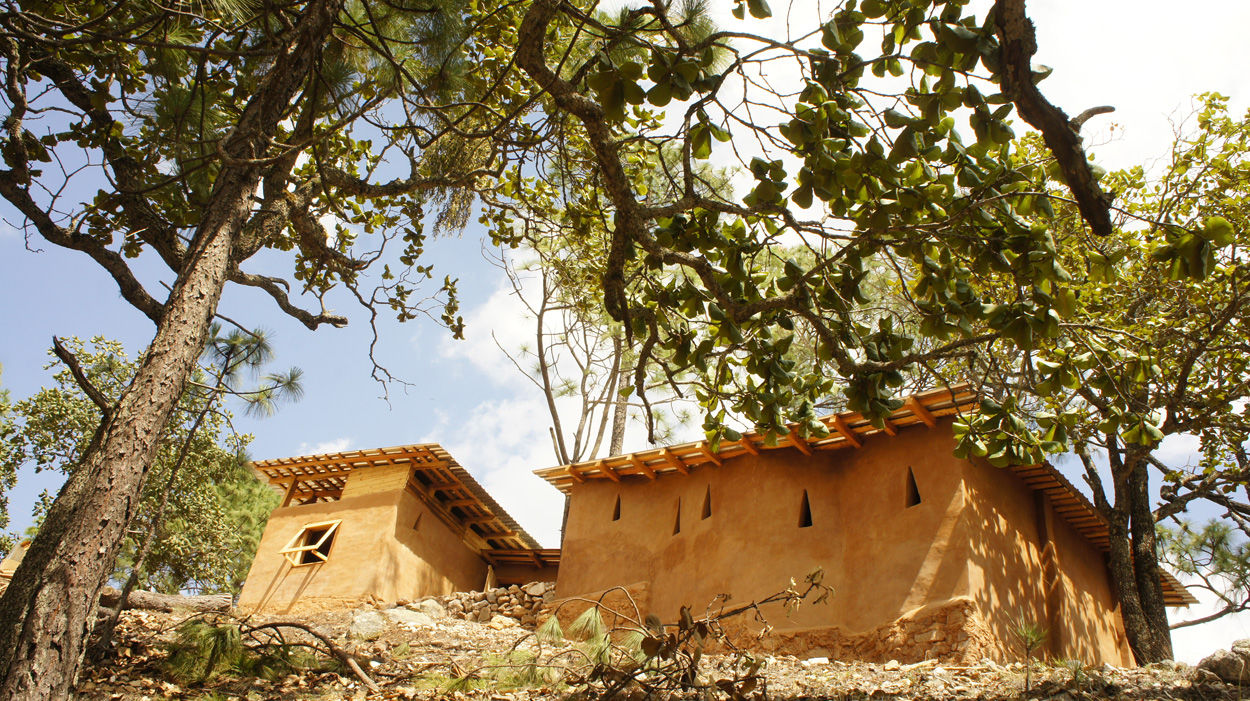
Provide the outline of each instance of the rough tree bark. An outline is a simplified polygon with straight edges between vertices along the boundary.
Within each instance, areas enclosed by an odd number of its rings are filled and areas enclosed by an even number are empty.
[[[94,444],[51,508],[45,522],[0,601],[0,698],[40,700],[69,697],[83,658],[100,591],[107,580],[136,505],[160,435],[203,348],[211,319],[230,271],[232,246],[251,210],[251,200],[262,178],[264,161],[279,121],[286,115],[308,77],[342,0],[318,0],[308,5],[289,39],[222,146],[226,159],[158,323],[156,334],[132,383],[125,389],[111,417],[101,424]]]
[[[1131,545],[1137,590],[1141,603],[1141,611],[1150,634],[1143,647],[1144,657],[1137,659],[1139,664],[1167,660],[1173,657],[1170,630],[1163,594],[1155,532],[1155,520],[1151,506],[1151,498],[1148,485],[1149,473],[1145,451],[1132,451],[1127,458],[1128,477],[1127,486],[1130,497],[1128,501]]]

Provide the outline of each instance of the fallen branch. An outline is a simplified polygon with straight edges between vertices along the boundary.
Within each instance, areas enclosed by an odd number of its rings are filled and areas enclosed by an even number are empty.
[[[228,612],[232,607],[232,598],[230,594],[198,595],[189,596],[165,594],[140,590],[132,590],[127,598],[123,609],[136,609],[162,611],[187,610],[202,612]],[[102,591],[99,602],[101,607],[116,608],[120,602],[121,592],[108,586]]]
[[[373,693],[378,693],[381,689],[362,669],[353,655],[349,654],[337,646],[327,637],[308,626],[302,624],[290,622],[274,622],[252,627],[245,624],[239,624],[243,635],[256,640],[256,633],[271,632],[284,642],[286,638],[280,633],[282,629],[287,628],[301,631],[320,642],[324,647],[323,653],[335,658],[348,667],[367,688]]]

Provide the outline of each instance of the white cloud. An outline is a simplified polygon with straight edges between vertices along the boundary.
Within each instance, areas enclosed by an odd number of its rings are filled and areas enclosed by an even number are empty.
[[[457,342],[446,335],[440,343],[439,353],[444,360],[466,360],[474,370],[498,386],[516,388],[526,387],[533,388],[509,359],[500,346],[519,359],[519,349],[534,339],[534,320],[524,305],[514,294],[507,280],[503,279],[497,289],[486,301],[465,313],[465,339]]]
[[[540,394],[535,390],[526,397],[488,400],[479,404],[466,416],[454,421],[443,418],[422,441],[438,442],[452,454],[460,464],[474,476],[500,505],[545,547],[558,547],[564,498],[556,489],[533,474],[534,469],[548,466],[555,462],[547,429],[547,410]]]
[[[301,442],[297,451],[299,455],[313,455],[329,453],[338,453],[347,450],[351,445],[351,438],[347,437],[341,437],[314,443]]]
[[[1196,436],[1188,434],[1174,434],[1166,437],[1155,452],[1155,456],[1168,466],[1176,468],[1194,467],[1199,459],[1200,439]]]

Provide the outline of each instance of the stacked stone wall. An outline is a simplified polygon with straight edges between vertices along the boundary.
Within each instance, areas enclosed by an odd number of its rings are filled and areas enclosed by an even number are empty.
[[[542,607],[555,599],[555,584],[551,582],[536,582],[523,585],[514,585],[475,592],[460,592],[437,598],[452,617],[486,623],[497,615],[514,619],[524,626],[533,626],[537,624]]]

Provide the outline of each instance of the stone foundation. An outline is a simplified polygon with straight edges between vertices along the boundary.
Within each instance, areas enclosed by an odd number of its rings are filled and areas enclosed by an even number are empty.
[[[993,654],[995,647],[987,627],[976,612],[972,600],[963,597],[918,609],[890,623],[868,631],[853,634],[834,627],[787,631],[773,631],[761,637],[755,635],[752,646],[770,652],[803,656],[825,656],[831,659],[882,662],[893,660],[908,663],[930,660],[959,664],[974,662]]]
[[[998,649],[988,627],[976,611],[974,602],[970,598],[960,597],[913,611],[888,624],[864,632],[848,632],[837,626],[802,629],[760,631],[760,625],[748,614],[722,623],[730,642],[737,647],[810,658],[820,656],[847,661],[885,662],[893,659],[905,664],[933,659],[950,664],[974,663],[985,657],[994,658]],[[590,595],[560,600],[548,605],[545,611],[554,611],[565,629],[595,602],[600,602],[605,624],[610,628],[617,626],[632,627],[639,614],[646,616],[649,590],[647,583],[636,584]],[[773,625],[784,625],[784,620],[772,620]],[[718,651],[720,646],[711,646],[708,652]],[[546,616],[539,614],[539,623]]]

